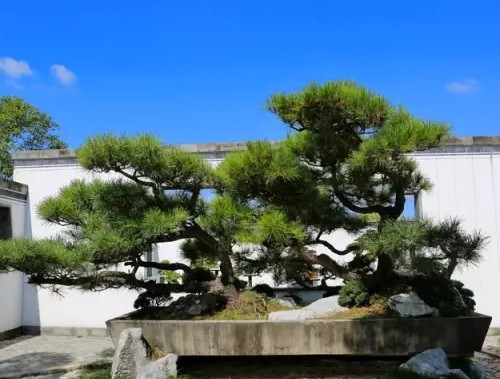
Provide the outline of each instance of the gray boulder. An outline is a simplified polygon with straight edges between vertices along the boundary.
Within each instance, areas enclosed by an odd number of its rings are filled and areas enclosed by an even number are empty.
[[[172,377],[177,377],[177,368],[176,364],[177,360],[177,356],[174,354],[168,354],[168,355],[150,363],[145,366],[140,368],[136,377],[136,379],[166,379]]]
[[[407,362],[398,367],[401,369],[414,372],[423,376],[446,376],[451,371],[448,367],[448,359],[443,349],[439,348],[435,349],[427,350],[422,353],[416,355]]]
[[[341,311],[347,310],[347,308],[341,307],[338,303],[338,296],[332,296],[323,298],[316,301],[303,308],[295,310],[274,312],[270,313],[269,318],[270,321],[296,321],[319,318],[331,315]]]
[[[270,313],[268,319],[270,321],[298,321],[313,318],[314,314],[311,312],[305,311],[302,309],[297,309],[299,310],[279,311]]]
[[[389,308],[399,313],[400,316],[405,318],[408,317],[415,317],[429,315],[438,315],[439,311],[435,308],[431,307],[424,302],[416,293],[412,292],[408,293],[404,293],[392,296],[389,300]]]
[[[162,319],[175,319],[179,320],[190,319],[194,317],[206,314],[210,314],[223,307],[223,300],[221,296],[214,293],[207,293],[199,295],[190,294],[180,298],[172,303],[167,307],[162,310]]]
[[[400,369],[417,373],[423,376],[447,376],[450,372],[448,360],[445,351],[440,348],[427,350],[416,355],[406,362],[400,365]]]
[[[462,370],[458,369],[453,369],[449,370],[448,376],[453,376],[454,379],[470,379],[468,375],[465,374]]]
[[[445,351],[440,348],[436,348],[425,351],[413,357],[405,363],[399,366],[401,370],[413,372],[423,376],[442,378],[449,378],[451,377],[461,379],[489,379],[483,366],[475,362],[470,362],[468,367],[465,370],[470,373],[470,376],[460,369],[450,369],[448,360]]]
[[[116,348],[112,363],[112,368],[111,373],[112,377],[119,376],[130,378],[135,378],[138,368],[145,366],[148,362],[147,346],[143,338],[142,332],[142,328],[130,328],[122,331]]]
[[[470,372],[472,377],[475,378],[482,379],[486,379],[488,378],[485,367],[481,364],[476,362],[471,362],[470,367]]]
[[[285,297],[281,298],[277,298],[276,300],[283,306],[292,308],[297,306],[293,298],[289,297]]]

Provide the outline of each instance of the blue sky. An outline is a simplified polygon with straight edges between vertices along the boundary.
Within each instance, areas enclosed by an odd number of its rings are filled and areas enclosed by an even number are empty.
[[[87,136],[102,132],[132,133],[145,132],[154,133],[168,143],[222,142],[255,139],[280,139],[286,134],[286,128],[263,108],[267,96],[274,92],[296,90],[313,81],[322,82],[333,79],[352,79],[386,96],[395,104],[403,104],[411,111],[420,116],[450,123],[456,135],[500,135],[500,6],[494,1],[333,1],[279,0],[225,1],[153,0],[147,1],[11,0],[2,2],[0,13],[0,95],[18,95],[50,114],[61,126],[60,133],[72,148],[80,145]]]

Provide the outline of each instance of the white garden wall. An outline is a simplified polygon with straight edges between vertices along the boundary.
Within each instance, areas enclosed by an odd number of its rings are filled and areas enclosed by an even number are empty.
[[[133,302],[137,296],[137,292],[126,290],[113,290],[96,293],[89,293],[63,288],[61,295],[56,294],[49,290],[25,284],[24,289],[23,318],[23,325],[31,327],[70,327],[105,328],[105,320],[131,311]],[[44,198],[56,194],[59,188],[68,184],[74,179],[92,178],[91,174],[85,172],[75,164],[63,166],[24,167],[23,169],[15,169],[14,180],[27,184],[30,188],[30,196],[29,209],[31,220],[31,237],[36,238],[50,237],[58,233],[60,229],[56,226],[47,224],[37,216],[37,206]]]
[[[0,334],[9,331],[13,330],[22,326],[23,287],[23,281],[24,275],[19,272],[0,272]],[[13,196],[14,192],[2,185],[6,182],[1,181],[0,184],[1,191],[0,196],[0,206],[10,211],[11,227],[11,233],[13,237],[25,235],[25,223],[26,207],[25,200]]]
[[[470,267],[454,275],[457,279],[462,281],[475,292],[475,297],[478,312],[494,316],[492,327],[500,327],[500,299],[497,295],[500,285],[500,153],[476,153],[474,154],[434,154],[418,155],[416,158],[422,171],[433,183],[432,191],[422,194],[419,199],[422,216],[437,219],[441,219],[452,216],[457,216],[463,220],[463,224],[470,232],[477,228],[489,237],[488,243],[484,251],[482,262],[476,267]]]

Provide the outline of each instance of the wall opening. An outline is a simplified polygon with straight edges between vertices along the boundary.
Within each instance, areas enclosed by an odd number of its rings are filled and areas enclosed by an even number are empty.
[[[403,217],[409,220],[415,220],[419,218],[419,205],[418,196],[419,195],[410,193],[405,195],[406,200],[404,209],[402,214],[402,218]]]
[[[12,228],[11,215],[11,211],[10,207],[8,207],[0,206],[0,240],[6,240],[12,238]]]

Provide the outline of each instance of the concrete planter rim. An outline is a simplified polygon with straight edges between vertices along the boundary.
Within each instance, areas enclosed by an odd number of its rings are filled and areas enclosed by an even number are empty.
[[[167,319],[169,320],[143,319],[139,318],[133,319],[128,319],[125,317],[132,316],[139,311],[134,311],[106,321],[107,326],[111,321],[129,322],[133,323],[139,321],[143,321],[159,323],[196,323],[200,324],[207,323],[284,323],[305,323],[344,322],[378,322],[382,320],[402,320],[415,321],[440,320],[447,319],[451,320],[458,319],[492,319],[492,317],[481,313],[475,313],[472,315],[465,316],[447,317],[411,317],[405,318],[389,317],[358,319],[332,319],[322,318],[302,320],[287,320],[283,321],[277,320],[187,320]]]
[[[288,321],[250,320],[171,320],[123,319],[135,312],[105,322],[110,335],[116,347],[122,331],[131,328],[141,328],[145,339],[149,345],[158,347],[165,352],[170,352],[183,356],[238,356],[319,355],[392,356],[409,356],[436,347],[441,347],[450,355],[460,356],[469,355],[481,350],[492,319],[490,316],[477,313],[471,316],[451,317],[365,319],[353,320],[319,319]]]

